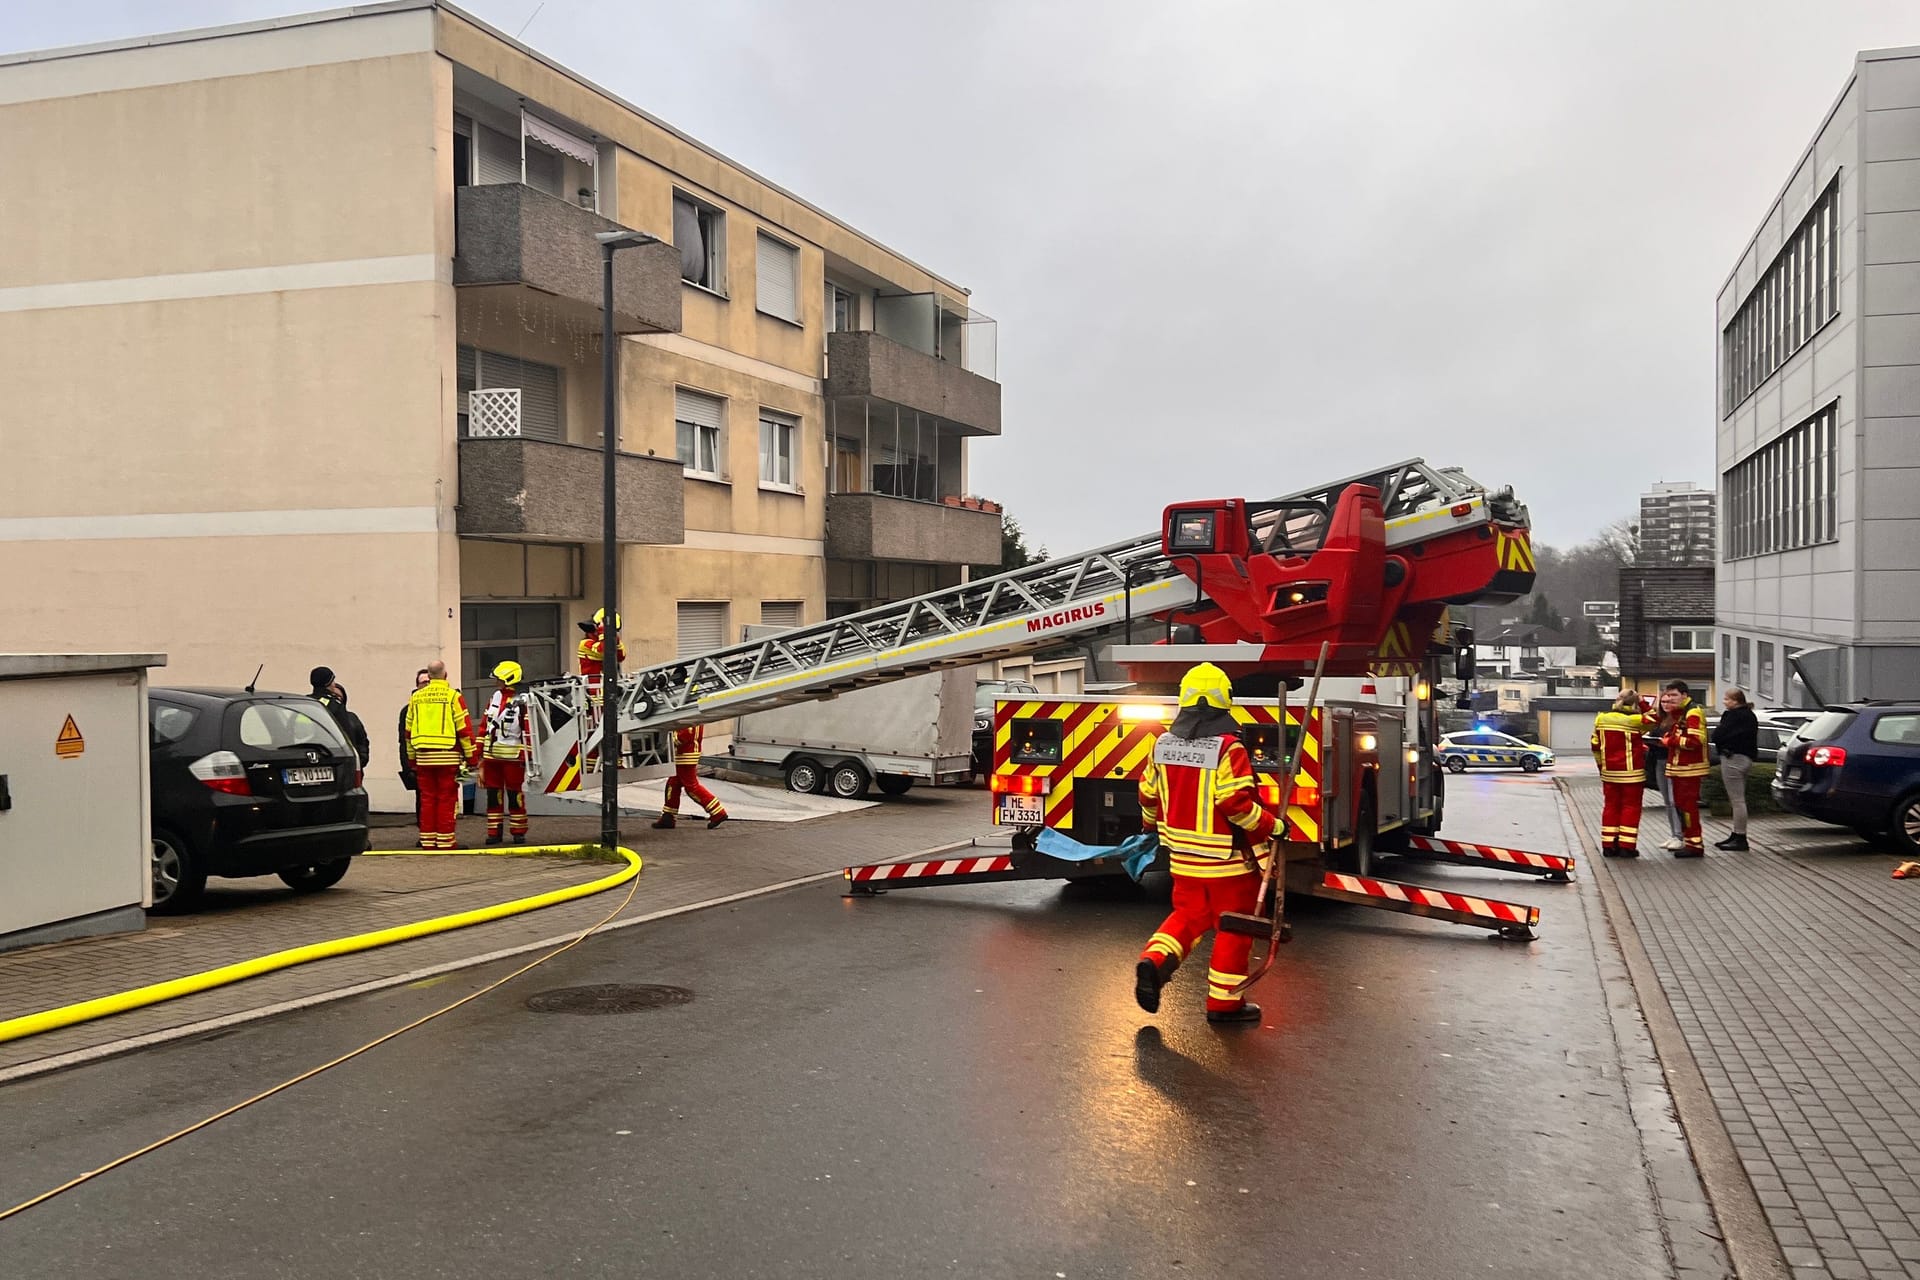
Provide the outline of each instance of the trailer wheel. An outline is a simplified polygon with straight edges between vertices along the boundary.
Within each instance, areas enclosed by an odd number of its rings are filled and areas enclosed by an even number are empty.
[[[785,773],[786,786],[789,791],[805,794],[821,794],[827,790],[828,773],[819,762],[809,757],[798,757],[788,762]]]
[[[913,784],[913,780],[910,776],[900,775],[879,775],[875,780],[880,791],[885,795],[895,797],[907,794]]]
[[[870,782],[870,777],[865,768],[855,761],[843,761],[832,769],[828,782],[828,789],[832,795],[844,799],[859,799],[865,796]]]
[[[1447,771],[1456,774],[1463,773],[1467,767],[1467,763],[1463,756],[1456,755],[1446,757],[1445,764]]]

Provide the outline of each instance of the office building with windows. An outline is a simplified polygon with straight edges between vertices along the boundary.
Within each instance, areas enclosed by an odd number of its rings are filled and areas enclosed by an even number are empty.
[[[1635,558],[1642,564],[1713,564],[1715,560],[1715,492],[1690,482],[1660,482],[1641,495]]]
[[[967,565],[999,562],[999,515],[962,502],[971,441],[1001,431],[992,323],[970,308],[967,291],[448,4],[397,0],[301,17],[0,59],[0,160],[15,177],[0,213],[0,339],[11,372],[0,474],[0,551],[9,592],[0,649],[165,651],[169,682],[241,685],[265,662],[264,686],[302,689],[310,666],[333,666],[370,726],[387,723],[421,665],[438,654],[476,691],[499,659],[517,658],[533,678],[563,673],[601,591],[602,280],[596,233],[627,227],[657,239],[616,255],[621,588],[628,653],[642,663],[739,639],[745,625],[802,623],[959,580]],[[370,776],[393,778],[385,745]]]
[[[1839,94],[1728,277],[1718,299],[1717,451],[1721,523],[1715,615],[1719,680],[1747,689],[1759,704],[1785,706],[1883,696],[1913,696],[1920,687],[1920,48],[1861,52]]]

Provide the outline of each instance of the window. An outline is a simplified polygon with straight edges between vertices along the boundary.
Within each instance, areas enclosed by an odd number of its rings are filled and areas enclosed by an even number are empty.
[[[795,444],[798,423],[795,419],[763,409],[760,418],[760,481],[764,485],[786,488],[796,488],[794,468]]]
[[[488,126],[476,124],[474,128],[475,150],[475,168],[478,185],[521,183],[522,178],[521,149],[518,139]]]
[[[724,647],[727,631],[727,604],[715,602],[680,602],[677,607],[677,657],[686,658]]]
[[[1730,415],[1838,311],[1836,236],[1838,178],[1837,174],[1774,258],[1723,333],[1722,354],[1723,414]]]
[[[491,673],[500,662],[511,660],[521,664],[526,682],[557,678],[571,669],[577,635],[570,636],[563,649],[561,607],[554,604],[463,604],[461,610],[462,634],[461,675],[465,682],[462,689],[471,713],[477,715],[484,707],[491,688]]]
[[[1888,714],[1880,717],[1874,724],[1871,731],[1872,740],[1876,742],[1920,747],[1920,715],[1902,714]]]
[[[1699,653],[1711,654],[1713,649],[1711,628],[1672,627],[1669,631],[1669,651],[1676,654]]]
[[[825,286],[826,305],[825,309],[826,325],[829,332],[848,332],[857,330],[859,326],[859,310],[858,295],[828,280]]]
[[[1731,467],[1722,477],[1726,549],[1729,560],[1770,554],[1833,541],[1837,538],[1838,405],[1835,401]]]
[[[802,601],[767,601],[761,605],[761,625],[790,629],[802,626]]]
[[[798,251],[795,247],[760,232],[757,236],[756,307],[761,312],[795,324],[799,323],[797,279],[798,267]]]
[[[677,191],[673,195],[673,239],[681,254],[683,280],[725,296],[725,215],[718,209]]]
[[[457,114],[454,118],[454,134],[452,150],[453,172],[453,184],[457,188],[473,185],[473,123],[467,118]]]
[[[1759,658],[1758,669],[1757,692],[1762,699],[1772,699],[1775,667],[1775,645],[1770,642],[1760,642],[1758,646]]]
[[[1723,633],[1721,637],[1721,679],[1729,682],[1733,681],[1735,672],[1733,652],[1733,636]]]
[[[524,154],[526,185],[556,197],[564,197],[564,167],[561,157],[554,152],[529,143]]]
[[[563,439],[561,412],[561,371],[556,367],[461,345],[457,351],[458,417],[461,436],[470,433],[469,393],[475,390],[516,387],[521,391],[518,414],[517,431],[494,432],[556,442]]]
[[[239,738],[244,745],[255,749],[280,750],[309,746],[324,747],[337,754],[349,753],[349,748],[329,715],[316,703],[302,702],[318,714],[310,714],[293,705],[264,701],[245,704],[239,720]]]
[[[675,412],[678,456],[687,474],[721,478],[721,437],[725,402],[719,398],[683,389],[675,389]]]
[[[176,742],[184,738],[198,716],[197,712],[189,708],[171,704],[149,701],[150,736],[152,744],[157,745]]]
[[[1748,638],[1742,637],[1736,641],[1737,661],[1737,685],[1743,689],[1751,687],[1751,642]]]

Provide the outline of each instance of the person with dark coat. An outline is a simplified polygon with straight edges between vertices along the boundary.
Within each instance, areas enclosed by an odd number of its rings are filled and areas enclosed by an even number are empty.
[[[1723,697],[1723,714],[1712,734],[1711,741],[1718,751],[1721,777],[1732,809],[1732,832],[1726,839],[1716,843],[1716,848],[1726,851],[1745,851],[1749,849],[1747,830],[1749,816],[1746,795],[1747,778],[1758,753],[1758,723],[1756,714],[1742,690],[1734,688],[1726,691]]]
[[[357,715],[347,708],[347,691],[336,681],[334,672],[329,667],[321,666],[310,671],[311,696],[326,707],[345,738],[352,746],[362,768],[370,761],[370,741],[362,723]]]
[[[420,811],[420,799],[417,785],[418,781],[408,751],[407,718],[409,703],[403,703],[399,711],[397,726],[397,749],[400,766],[399,774],[405,788],[415,795],[416,826]],[[417,691],[429,682],[429,671],[424,667],[417,670],[413,688]]]

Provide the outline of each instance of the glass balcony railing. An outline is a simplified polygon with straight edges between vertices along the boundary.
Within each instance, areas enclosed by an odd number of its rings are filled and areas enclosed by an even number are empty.
[[[956,305],[932,293],[875,296],[873,331],[895,342],[939,359],[950,361],[981,377],[997,381],[997,321],[976,310]]]

